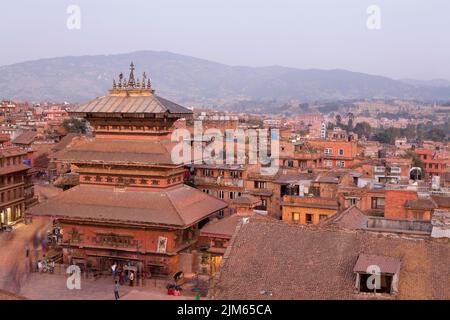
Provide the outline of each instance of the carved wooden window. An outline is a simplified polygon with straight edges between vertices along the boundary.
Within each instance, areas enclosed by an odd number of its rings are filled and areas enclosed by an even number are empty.
[[[104,234],[102,233],[97,233],[95,237],[93,239],[94,242],[100,245],[108,246],[121,247],[137,247],[138,245],[138,240],[134,239],[134,237],[130,235],[122,235],[111,233]]]
[[[82,241],[82,235],[77,229],[73,228],[68,233],[70,237],[70,242],[72,242],[77,243]]]

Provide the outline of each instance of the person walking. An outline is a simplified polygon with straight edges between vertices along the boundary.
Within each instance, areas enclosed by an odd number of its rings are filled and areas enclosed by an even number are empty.
[[[119,281],[120,285],[123,285],[125,282],[124,276],[124,272],[122,271],[120,271],[119,274]]]
[[[117,265],[115,262],[111,267],[112,271],[112,275],[115,280],[116,275]]]
[[[118,300],[120,298],[119,293],[119,289],[120,285],[117,280],[116,282],[115,280],[115,285],[114,290],[115,300]]]
[[[131,271],[129,276],[130,286],[133,286],[134,284],[134,277],[135,279],[134,273],[135,272]]]

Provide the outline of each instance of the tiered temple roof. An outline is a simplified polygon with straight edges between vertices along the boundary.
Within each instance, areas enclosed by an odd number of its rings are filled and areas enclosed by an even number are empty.
[[[71,110],[71,115],[84,117],[94,125],[95,138],[82,137],[74,140],[64,149],[57,152],[55,158],[59,161],[71,164],[74,171],[80,174],[80,185],[64,192],[49,202],[38,205],[29,211],[32,215],[51,216],[73,221],[80,221],[113,224],[120,223],[128,225],[164,226],[170,228],[185,228],[216,213],[228,206],[225,202],[210,196],[199,190],[183,184],[184,166],[172,162],[171,151],[176,142],[172,142],[169,137],[173,129],[173,123],[179,118],[192,115],[192,111],[177,104],[155,95],[149,81],[140,82],[134,75],[134,66],[132,62],[130,69],[130,76],[128,82],[119,75],[119,84],[115,83],[107,95]],[[142,79],[147,80],[145,73]]]

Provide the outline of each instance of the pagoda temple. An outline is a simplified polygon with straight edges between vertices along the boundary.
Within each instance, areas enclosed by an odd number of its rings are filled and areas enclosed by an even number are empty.
[[[175,164],[171,158],[171,149],[177,143],[169,140],[177,119],[192,117],[192,111],[156,95],[146,74],[140,80],[135,74],[135,68],[132,62],[128,79],[121,73],[108,94],[70,111],[72,116],[85,118],[93,128],[94,138],[83,137],[56,154],[56,161],[70,165],[71,171],[79,174],[79,184],[46,202],[31,208],[27,213],[34,218],[47,218],[57,221],[63,231],[63,236],[58,245],[62,247],[64,264],[74,263],[93,268],[107,270],[114,263],[121,265],[138,265],[151,274],[170,274],[181,270],[180,252],[188,253],[195,244],[201,227],[227,207],[226,203],[183,183],[185,171],[183,164]]]

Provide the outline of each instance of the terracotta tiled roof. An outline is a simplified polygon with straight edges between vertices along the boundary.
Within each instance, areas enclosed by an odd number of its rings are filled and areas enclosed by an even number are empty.
[[[71,143],[73,139],[80,136],[80,134],[74,133],[69,133],[61,139],[58,143],[51,148],[52,150],[52,151],[56,152],[64,149]]]
[[[21,155],[25,155],[28,153],[19,147],[10,147],[12,148],[0,149],[0,157],[7,157]]]
[[[260,203],[261,201],[260,199],[249,194],[244,194],[241,196],[236,198],[231,202],[234,204],[255,205]]]
[[[362,273],[366,273],[370,266],[378,266],[381,273],[389,274],[393,274],[397,273],[400,269],[401,261],[399,258],[383,256],[376,255],[360,254],[357,261],[355,266],[353,269],[354,272]]]
[[[32,143],[35,139],[37,135],[37,132],[35,131],[25,131],[14,139],[12,142],[15,144],[23,144],[27,145]]]
[[[332,225],[346,229],[362,229],[367,227],[367,222],[368,218],[367,215],[355,206],[351,206],[351,207],[341,212],[334,215],[322,222],[322,224],[327,225]]]
[[[450,299],[450,270],[447,263],[450,259],[450,245],[438,241],[405,239],[398,236],[386,236],[364,231],[353,231],[317,226],[305,226],[289,224],[279,221],[264,221],[251,218],[248,224],[239,224],[222,261],[221,271],[210,291],[212,298],[219,299],[359,299],[376,298],[375,296],[357,293],[355,287],[356,276],[353,271],[359,256],[363,254],[389,257],[401,260],[398,293],[393,299]],[[261,293],[262,289],[271,292],[272,296]]]
[[[75,144],[72,146],[55,154],[55,158],[61,160],[67,160],[73,162],[107,162],[129,164],[133,163],[150,164],[172,164],[171,153],[172,147],[177,143],[166,140],[125,140],[100,138],[96,138]]]
[[[80,185],[63,192],[48,202],[30,208],[29,213],[33,215],[46,216],[53,216],[92,221],[105,221],[134,224],[167,225],[178,227],[186,227],[226,207],[226,203],[208,195],[194,188],[184,185],[162,190],[119,190],[109,187],[96,187]]]
[[[5,166],[5,167],[0,168],[0,175],[3,175],[11,173],[16,172],[22,171],[30,169],[30,167],[26,165],[22,164],[18,164],[18,165]]]
[[[207,224],[201,229],[200,234],[202,236],[220,236],[226,238],[231,238],[235,231],[238,223],[243,217],[235,214],[234,215],[228,216],[222,219],[216,220],[218,221],[213,221]]]

